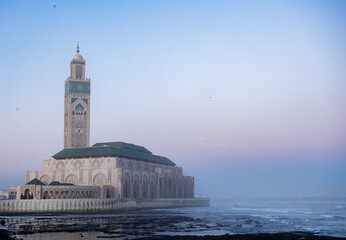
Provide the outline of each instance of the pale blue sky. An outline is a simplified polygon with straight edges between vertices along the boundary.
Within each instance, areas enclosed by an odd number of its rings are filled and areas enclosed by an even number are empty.
[[[91,115],[91,144],[104,141],[122,141],[143,145],[156,154],[166,156],[183,168],[186,174],[196,177],[196,193],[212,196],[289,196],[318,195],[322,187],[327,195],[346,196],[346,70],[346,3],[341,1],[0,1],[0,80],[3,91],[0,97],[0,146],[0,189],[25,182],[25,170],[41,170],[41,163],[63,148],[63,110],[64,82],[69,74],[69,63],[75,52],[77,40],[80,44],[81,55],[86,59],[86,76],[92,78]]]

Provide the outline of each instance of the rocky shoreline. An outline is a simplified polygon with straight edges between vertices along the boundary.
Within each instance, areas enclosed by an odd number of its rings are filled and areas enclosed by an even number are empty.
[[[215,236],[213,235],[198,236],[192,235],[172,235],[174,236],[166,235],[157,235],[148,237],[144,237],[132,238],[130,239],[141,240],[157,240],[161,239],[168,240],[303,240],[301,239],[308,240],[337,240],[346,239],[346,238],[331,237],[325,236],[318,236],[311,233],[301,232],[289,232],[287,233],[279,233],[271,234],[267,233],[251,234],[237,234],[233,235],[227,234]],[[7,230],[0,229],[0,240],[19,240],[15,237],[11,237],[11,235]],[[117,239],[113,236],[103,236],[101,232],[97,239]],[[81,239],[84,239],[83,235],[80,234]]]
[[[211,220],[216,215],[203,216],[191,216],[177,212],[161,210],[129,211],[121,212],[90,214],[66,214],[38,215],[6,216],[0,217],[0,240],[27,239],[63,239],[67,240],[76,239],[99,239],[140,240],[160,239],[177,240],[224,240],[228,239],[233,240],[262,240],[266,239],[270,240],[279,239],[316,240],[320,239],[331,240],[346,239],[341,237],[321,236],[320,233],[291,228],[286,224],[275,222],[265,221],[263,218],[252,216],[235,215],[231,218],[227,216]]]
[[[170,240],[303,240],[301,239],[308,240],[333,240],[346,239],[344,238],[331,237],[323,236],[317,236],[310,233],[300,232],[291,232],[287,233],[279,233],[271,234],[267,233],[253,234],[237,234],[233,235],[227,234],[219,236],[162,236],[154,236],[146,238],[136,238],[136,240],[157,240],[161,239]]]
[[[0,230],[0,239],[3,240],[12,240],[17,238],[12,238],[9,233],[8,231],[1,229]]]

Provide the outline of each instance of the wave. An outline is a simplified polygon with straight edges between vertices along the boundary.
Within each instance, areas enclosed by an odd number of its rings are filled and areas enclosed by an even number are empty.
[[[268,208],[264,209],[260,208],[247,208],[235,207],[230,208],[233,210],[246,211],[258,211],[267,212],[282,213],[286,213],[290,212],[288,210],[272,209]]]
[[[332,218],[336,216],[329,215],[327,214],[323,214],[319,216],[327,218]]]

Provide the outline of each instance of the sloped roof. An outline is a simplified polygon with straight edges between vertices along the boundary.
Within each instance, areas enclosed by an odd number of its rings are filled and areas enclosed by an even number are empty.
[[[48,185],[51,186],[74,186],[74,184],[70,183],[62,183],[58,181],[53,181]]]
[[[147,149],[145,147],[133,144],[131,144],[123,142],[106,142],[102,143],[97,143],[92,146],[92,147],[99,146],[108,146],[120,148],[136,151],[145,153],[150,154],[152,154],[152,152],[151,152]]]
[[[156,163],[174,166],[175,163],[165,157],[154,155],[148,150],[144,147],[132,144],[121,142],[106,142],[104,143],[97,143],[90,147],[84,148],[72,148],[64,149],[53,156],[54,159],[69,159],[73,158],[94,157],[123,157],[131,159],[146,161]]]
[[[44,183],[40,181],[36,178],[33,179],[24,185],[46,185]]]

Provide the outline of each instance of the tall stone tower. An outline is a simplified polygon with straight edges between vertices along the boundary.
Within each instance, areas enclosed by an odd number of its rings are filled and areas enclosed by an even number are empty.
[[[77,54],[74,55],[70,63],[70,75],[65,82],[65,91],[64,124],[64,148],[69,148],[90,147],[90,78],[85,78],[85,61],[79,53],[79,44],[77,44]]]

